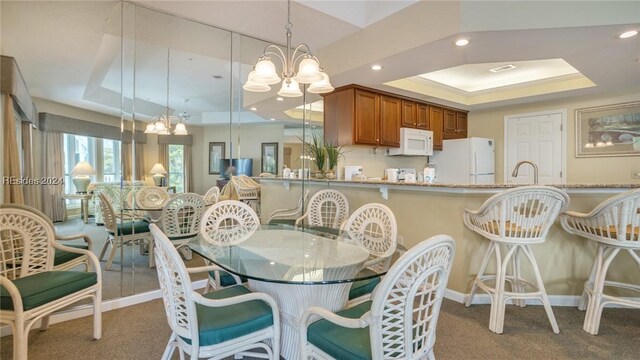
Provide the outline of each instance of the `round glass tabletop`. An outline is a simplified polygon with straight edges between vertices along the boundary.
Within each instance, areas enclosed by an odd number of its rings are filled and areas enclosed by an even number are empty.
[[[252,233],[248,234],[244,241],[231,245],[222,245],[207,241],[204,237],[198,236],[190,241],[189,246],[193,251],[216,264],[228,272],[254,280],[281,283],[304,284],[327,284],[357,281],[384,275],[385,272],[361,271],[365,262],[369,259],[369,253],[359,246],[346,242],[347,238],[344,233],[336,236],[315,230],[299,230],[284,226],[262,226]]]

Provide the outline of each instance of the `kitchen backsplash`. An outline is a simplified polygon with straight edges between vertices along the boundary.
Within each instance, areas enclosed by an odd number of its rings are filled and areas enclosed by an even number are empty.
[[[414,168],[419,172],[427,165],[427,157],[385,156],[385,148],[378,148],[375,154],[373,148],[364,146],[345,147],[344,159],[339,160],[338,169],[341,180],[343,176],[343,169],[345,165],[362,165],[365,177],[383,177],[385,168]]]

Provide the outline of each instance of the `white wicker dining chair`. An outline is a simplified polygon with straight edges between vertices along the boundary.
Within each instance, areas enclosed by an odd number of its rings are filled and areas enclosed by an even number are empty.
[[[159,187],[155,186],[144,186],[137,191],[135,195],[136,202],[140,207],[145,208],[162,208],[170,198],[170,196],[166,188]]]
[[[193,193],[185,193],[174,196],[163,207],[161,219],[161,229],[172,242],[177,249],[182,251],[186,260],[191,260],[191,251],[187,245],[190,240],[199,234],[200,228],[200,222],[206,206],[204,200],[199,194]]]
[[[237,200],[247,204],[260,216],[260,185],[255,186],[245,181],[243,181],[241,177],[237,176],[232,176],[230,182],[234,188],[235,195],[237,196]]]
[[[297,218],[299,218],[304,212],[304,205],[308,202],[309,196],[309,189],[306,189],[303,195],[300,197],[296,207],[291,209],[279,209],[272,212],[269,216],[266,222],[267,224],[278,223],[286,223],[292,225],[294,225]]]
[[[597,245],[596,256],[593,263],[588,280],[585,282],[583,294],[579,305],[579,310],[587,310],[584,321],[583,329],[593,335],[597,335],[604,306],[608,304],[618,304],[633,308],[640,309],[640,301],[629,297],[625,298],[604,293],[604,287],[632,290],[640,293],[640,285],[606,280],[607,272],[614,259],[622,251],[626,251],[637,264],[640,270],[640,189],[636,189],[615,196],[601,203],[588,214],[571,211],[561,214],[561,224],[567,232],[595,241]]]
[[[331,189],[325,189],[317,192],[312,196],[307,207],[306,213],[301,217],[297,219],[295,225],[298,226],[304,225],[310,227],[320,227],[325,228],[340,229],[342,225],[349,215],[349,204],[345,195],[339,191]]]
[[[218,201],[218,199],[220,196],[220,190],[217,186],[213,186],[207,191],[203,197],[204,201],[207,206],[214,204]]]
[[[92,299],[94,316],[93,331],[93,339],[101,339],[101,315],[102,287],[100,265],[95,255],[88,250],[65,246],[55,240],[55,232],[49,220],[40,216],[36,212],[25,209],[2,207],[0,211],[0,285],[2,289],[0,300],[0,323],[9,324],[13,332],[13,358],[17,360],[27,359],[29,330],[41,319],[41,330],[47,329],[49,324],[49,316],[54,312],[84,299]],[[90,265],[92,272],[72,271],[53,271],[55,249],[86,256]]]
[[[193,290],[189,274],[210,271],[210,267],[186,268],[177,251],[171,242],[156,225],[151,224],[151,232],[155,240],[155,261],[166,314],[172,333],[162,358],[164,360],[170,359],[177,347],[182,360],[185,352],[192,359],[206,358],[221,359],[234,355],[280,360],[280,324],[277,304],[269,295],[262,293],[255,293],[243,286],[239,285],[201,295]],[[254,349],[261,349],[265,352],[255,352]]]
[[[491,301],[491,307],[489,327],[491,331],[499,334],[503,332],[505,308],[507,300],[512,299],[514,304],[521,307],[525,307],[525,299],[536,299],[542,302],[554,333],[559,333],[559,328],[549,301],[539,269],[530,245],[543,243],[550,228],[560,212],[564,210],[569,202],[569,196],[563,191],[549,186],[523,186],[498,193],[486,200],[478,210],[465,209],[463,219],[468,228],[490,240],[489,246],[485,254],[465,306],[470,306],[478,287],[489,294]],[[530,264],[535,280],[531,282],[524,279],[520,268],[521,253]],[[493,256],[496,259],[496,275],[486,275],[485,271]],[[487,280],[495,280],[494,288],[487,284]],[[506,281],[510,283],[511,291],[506,291],[505,286]],[[532,287],[536,291],[525,291],[527,286]],[[506,274],[510,265],[512,275]],[[505,246],[504,252],[501,246]]]
[[[152,246],[152,240],[149,231],[149,223],[141,220],[137,221],[125,221],[117,216],[109,199],[103,194],[99,194],[100,202],[103,218],[105,230],[107,231],[107,239],[98,257],[101,262],[109,246],[112,246],[105,266],[105,270],[110,270],[114,259],[118,249],[125,245],[132,245],[137,244],[142,248],[146,243],[151,250]],[[149,250],[149,266],[153,267],[153,252]]]
[[[368,251],[370,255],[359,275],[364,277],[387,271],[392,257],[397,247],[397,222],[394,214],[387,206],[377,203],[371,203],[356,209],[344,224],[341,230],[346,234],[345,241],[355,244]],[[373,278],[354,282],[350,290],[348,306],[352,306],[367,299],[380,280],[379,276]]]
[[[200,223],[200,234],[202,238],[208,242],[220,245],[232,245],[237,244],[245,240],[258,229],[260,224],[258,216],[249,205],[235,200],[225,200],[216,203],[207,209],[204,214]],[[209,280],[204,290],[206,294],[210,289],[217,290],[229,286],[243,283],[243,279],[236,275],[223,270],[218,267],[209,273]],[[205,260],[212,268],[214,265]]]
[[[376,360],[389,359],[434,359],[433,349],[436,338],[436,328],[441,304],[455,253],[455,244],[451,237],[444,235],[438,235],[422,242],[407,251],[391,268],[372,295],[372,300],[341,311],[335,314],[321,307],[311,307],[305,312],[300,321],[302,352],[301,359],[372,359]],[[322,319],[309,325],[309,319],[318,316]]]

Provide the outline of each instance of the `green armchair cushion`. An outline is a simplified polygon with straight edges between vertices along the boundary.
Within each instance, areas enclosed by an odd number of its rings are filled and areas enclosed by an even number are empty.
[[[269,225],[282,225],[295,226],[296,219],[272,219],[269,223]]]
[[[63,264],[80,257],[84,255],[82,254],[75,253],[64,251],[65,250],[56,249],[55,252],[54,262],[54,266],[57,266]],[[79,245],[63,244],[66,246],[75,248],[88,250],[88,245]]]
[[[367,360],[372,359],[370,336],[368,327],[355,329],[342,327],[323,319],[313,323],[308,327],[307,334],[307,341],[327,354],[337,359],[344,359]],[[355,319],[359,318],[369,310],[371,306],[371,300],[350,308],[336,313],[343,317]]]
[[[369,294],[373,291],[380,281],[380,276],[368,279],[356,281],[352,284],[349,294],[349,300],[352,300],[367,294]],[[363,269],[358,275],[358,277],[362,277],[369,276],[376,274],[375,272],[369,269]]]
[[[223,270],[219,270],[220,280],[220,284],[222,287],[226,287],[234,285],[238,285],[234,277],[229,273]],[[209,275],[213,280],[215,278],[215,274],[212,270],[211,272],[210,270]],[[240,279],[243,283],[247,281],[247,278],[241,276]]]
[[[265,302],[258,300],[251,301],[222,307],[208,307],[200,304],[196,304],[196,309],[199,328],[199,342],[200,346],[208,346],[217,344],[249,334],[273,325],[273,316],[271,308]],[[204,294],[205,297],[211,299],[223,299],[251,293],[251,291],[243,286],[239,285]],[[186,338],[181,338],[190,345],[192,340]]]
[[[130,235],[134,233],[136,234],[143,233],[149,233],[149,223],[145,221],[136,221],[132,222],[126,222],[117,224],[117,229],[118,235]],[[111,231],[110,233],[112,236],[113,234]]]
[[[61,298],[89,287],[97,283],[97,273],[89,272],[63,271],[47,271],[12,280],[14,285],[18,288],[23,304],[24,310],[29,310]],[[8,291],[4,287],[0,287],[0,309],[5,310],[14,310],[14,305]]]

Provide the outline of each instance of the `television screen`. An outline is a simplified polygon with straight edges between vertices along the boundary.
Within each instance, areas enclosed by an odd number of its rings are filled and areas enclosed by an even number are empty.
[[[229,178],[233,175],[240,175],[253,176],[253,159],[248,159],[220,159],[220,174],[225,178]]]

